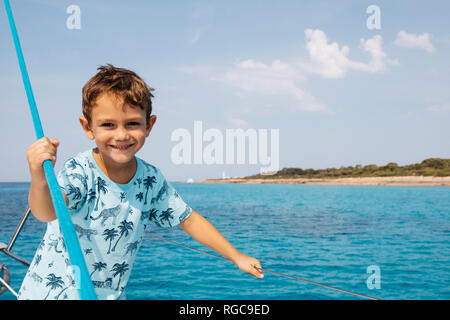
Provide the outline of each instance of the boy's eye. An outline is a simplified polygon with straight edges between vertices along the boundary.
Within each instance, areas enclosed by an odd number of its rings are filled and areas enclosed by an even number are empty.
[[[114,124],[112,123],[103,123],[102,122],[101,127],[111,128],[114,127]],[[132,121],[127,123],[128,126],[138,126],[141,124],[138,122]]]

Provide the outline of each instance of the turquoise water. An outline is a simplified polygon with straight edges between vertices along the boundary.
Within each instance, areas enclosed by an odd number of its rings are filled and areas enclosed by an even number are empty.
[[[201,184],[172,183],[185,201],[206,218],[239,250],[260,260],[264,268],[293,276],[384,299],[450,299],[450,265],[449,261],[450,225],[450,187],[408,187],[356,186]],[[358,299],[358,297],[267,273],[264,279],[257,279],[241,272],[230,262],[148,237],[139,254],[126,290],[128,299]],[[0,183],[0,242],[7,243],[26,208],[28,183]],[[12,251],[31,261],[44,232],[45,225],[30,216]],[[149,233],[196,248],[213,252],[193,240],[178,227],[171,229],[159,229],[155,226]],[[0,255],[0,261],[6,264],[12,275],[11,286],[18,291],[27,268],[4,255]],[[366,282],[368,278],[367,267],[374,265],[380,268],[380,289],[369,290]],[[14,299],[10,292],[1,295],[0,299]]]

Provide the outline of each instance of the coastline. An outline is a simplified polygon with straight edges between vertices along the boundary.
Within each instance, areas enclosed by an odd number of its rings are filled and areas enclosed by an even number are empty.
[[[233,183],[256,184],[302,184],[325,185],[349,185],[372,186],[450,186],[450,176],[443,177],[423,176],[393,176],[391,177],[362,177],[326,179],[322,178],[299,178],[285,179],[281,178],[277,179],[248,179],[240,178],[218,179],[211,179],[199,181],[195,181],[195,183]]]

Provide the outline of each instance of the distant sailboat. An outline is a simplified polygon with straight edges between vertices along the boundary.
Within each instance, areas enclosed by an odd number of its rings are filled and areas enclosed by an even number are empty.
[[[187,183],[194,183],[194,180],[192,178],[188,178],[187,181]]]

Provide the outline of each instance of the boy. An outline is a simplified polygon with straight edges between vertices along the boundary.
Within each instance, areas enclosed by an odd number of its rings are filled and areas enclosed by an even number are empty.
[[[98,299],[124,299],[126,286],[138,250],[143,241],[145,228],[151,222],[161,227],[172,227],[179,224],[181,228],[199,242],[209,247],[230,260],[240,269],[259,278],[263,277],[259,261],[238,251],[204,218],[186,204],[158,169],[134,156],[142,147],[156,121],[156,116],[152,114],[151,90],[141,78],[131,71],[109,65],[98,67],[99,72],[87,82],[83,89],[83,115],[78,119],[88,138],[95,141],[97,148],[83,152],[66,161],[57,177],[80,243]],[[31,177],[29,204],[33,214],[39,221],[48,222],[46,232],[31,263],[19,292],[19,299],[79,299],[78,291],[74,286],[73,274],[69,270],[70,263],[53,206],[42,165],[48,159],[55,163],[58,140],[44,137],[30,145],[27,155]]]

